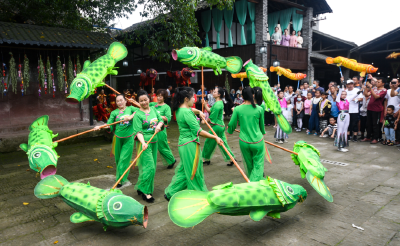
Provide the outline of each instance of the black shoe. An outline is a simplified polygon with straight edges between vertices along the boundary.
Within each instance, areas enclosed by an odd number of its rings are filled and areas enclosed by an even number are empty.
[[[353,137],[352,141],[355,142],[357,142],[358,141],[357,136],[353,136]]]
[[[210,161],[205,161],[204,160],[203,165],[206,164],[206,165],[210,165]]]
[[[169,203],[170,199],[169,200],[166,194],[164,194],[164,197]]]
[[[116,187],[118,188],[122,187],[122,184],[119,183]]]
[[[235,164],[231,161],[228,165],[227,163],[227,166],[233,166]]]
[[[142,194],[142,196],[143,200],[149,203],[154,203],[155,200],[154,197],[148,198],[147,197],[145,194]]]
[[[137,194],[140,196],[142,196],[144,193],[139,190],[137,190]]]
[[[172,169],[176,163],[176,159],[175,162],[172,164],[168,166],[167,165],[167,169]]]

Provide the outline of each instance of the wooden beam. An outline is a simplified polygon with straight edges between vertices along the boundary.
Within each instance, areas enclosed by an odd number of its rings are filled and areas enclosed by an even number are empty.
[[[314,51],[312,52],[321,53],[330,52],[343,51],[347,51],[350,49],[332,49],[330,50],[326,50]]]
[[[296,10],[296,13],[304,16],[306,15],[306,12],[304,11]]]
[[[258,4],[259,2],[255,0],[248,0],[246,1]]]
[[[375,51],[362,53],[362,55],[375,54],[387,53],[388,55],[393,52],[399,52],[400,50],[400,48],[396,49],[388,50]]]
[[[301,5],[297,4],[296,3],[285,0],[270,0],[278,3],[280,3],[291,6],[298,8],[305,11],[307,10],[307,8]]]

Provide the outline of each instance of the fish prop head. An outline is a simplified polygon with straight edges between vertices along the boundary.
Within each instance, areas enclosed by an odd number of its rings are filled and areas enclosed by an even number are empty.
[[[37,144],[37,145],[32,146],[28,152],[27,150],[27,152],[29,163],[30,168],[35,171],[39,173],[40,173],[40,178],[42,179],[48,176],[56,174],[58,157],[54,150],[50,147],[46,145]],[[22,148],[24,147],[19,146]]]
[[[67,102],[72,104],[76,104],[83,100],[87,98],[92,94],[94,94],[94,89],[96,88],[92,88],[92,83],[89,77],[83,74],[78,74],[76,78],[73,81],[70,86],[70,94],[66,99]]]
[[[273,190],[279,200],[283,206],[293,204],[295,204],[299,202],[303,202],[307,197],[307,192],[302,186],[295,184],[290,184],[280,180],[274,179],[270,177],[267,177],[267,179],[263,181],[270,184],[269,185]]]
[[[308,76],[305,74],[301,73],[297,73],[296,75],[296,79],[301,80],[306,78]]]
[[[181,72],[182,77],[186,80],[187,80],[192,77],[195,77],[196,73],[195,74],[194,70],[191,69],[187,67],[185,68],[183,68]]]
[[[192,66],[196,65],[200,60],[201,56],[201,52],[199,48],[195,47],[185,47],[181,49],[174,49],[171,54],[173,59],[176,61],[177,61],[181,62],[185,64],[189,64]]]
[[[98,200],[100,204],[97,205],[97,216],[105,218],[108,224],[114,227],[124,227],[130,225],[141,225],[145,228],[147,227],[148,219],[148,212],[147,207],[141,204],[137,201],[131,197],[124,195],[121,191],[117,190],[106,194],[102,200]]]
[[[366,73],[369,74],[378,72],[376,71],[379,69],[371,65],[368,65],[366,69]]]

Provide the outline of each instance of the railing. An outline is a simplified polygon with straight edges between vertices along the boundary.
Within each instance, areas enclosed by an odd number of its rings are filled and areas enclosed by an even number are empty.
[[[291,47],[278,45],[272,45],[272,54],[276,55],[278,60],[280,61],[280,66],[286,68],[288,68],[292,70],[307,70],[308,66],[308,49],[304,48]],[[272,62],[274,61],[275,57],[272,57]],[[270,51],[270,47],[268,47],[268,52]],[[270,54],[268,54],[269,58]]]

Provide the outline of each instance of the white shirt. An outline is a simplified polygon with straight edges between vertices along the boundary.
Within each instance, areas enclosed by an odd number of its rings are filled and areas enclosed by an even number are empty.
[[[236,93],[241,95],[242,93],[242,91],[241,90],[237,90]]]
[[[171,90],[167,89],[166,90],[168,94],[169,97],[170,95],[170,91]]]
[[[362,98],[362,96],[361,94],[357,96],[356,96],[359,89],[355,88],[352,89],[354,90],[349,91],[348,89],[344,90],[347,92],[346,100],[350,101],[349,102],[349,113],[359,113],[359,107],[358,98]],[[339,98],[341,94],[338,94]],[[355,101],[356,99],[357,101],[357,102]]]
[[[388,107],[389,105],[393,105],[395,108],[394,113],[396,113],[400,108],[400,98],[397,96],[392,97],[390,96],[391,92],[391,89],[390,89],[386,91],[388,92],[387,93],[385,97],[386,98],[388,102],[387,103]]]
[[[301,91],[303,97],[307,97],[308,92],[309,91],[304,89],[302,90]]]

